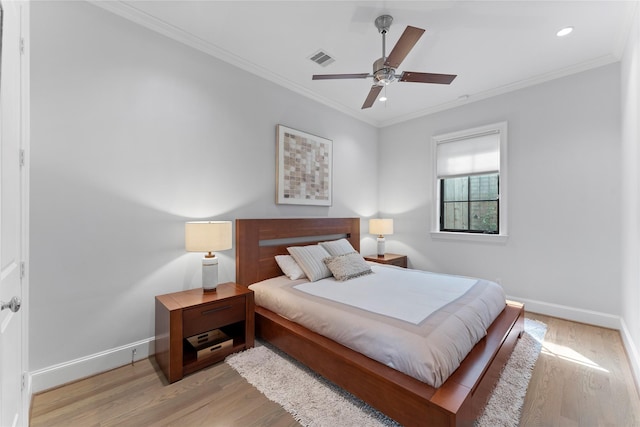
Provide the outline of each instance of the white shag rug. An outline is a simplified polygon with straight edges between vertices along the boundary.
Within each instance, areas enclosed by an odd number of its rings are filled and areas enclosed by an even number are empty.
[[[231,355],[225,359],[227,363],[268,398],[280,405],[304,426],[314,427],[353,426],[400,426],[396,422],[339,387],[315,373],[277,349],[266,345],[260,345],[251,349]],[[525,334],[519,339],[483,413],[475,425],[481,427],[503,427],[518,426],[528,384],[533,368],[538,357],[546,330],[546,324],[530,319],[525,319]]]

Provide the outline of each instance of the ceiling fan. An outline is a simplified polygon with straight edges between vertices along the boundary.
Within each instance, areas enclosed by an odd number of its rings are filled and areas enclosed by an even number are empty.
[[[363,109],[370,108],[373,104],[383,87],[397,80],[404,82],[431,83],[440,84],[449,84],[455,79],[457,75],[426,73],[406,71],[396,75],[396,70],[426,30],[408,25],[387,58],[385,51],[386,35],[393,20],[390,15],[382,15],[375,19],[375,25],[382,36],[382,57],[373,62],[373,72],[371,73],[313,75],[312,80],[349,79],[359,79],[373,77],[375,82],[361,108]]]

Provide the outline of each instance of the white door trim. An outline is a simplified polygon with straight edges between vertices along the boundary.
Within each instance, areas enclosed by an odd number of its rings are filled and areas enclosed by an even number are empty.
[[[29,212],[30,186],[29,182],[30,160],[30,10],[30,0],[21,2],[20,10],[22,50],[21,61],[21,147],[24,153],[24,163],[21,169],[22,251],[22,261],[24,265],[24,275],[22,279],[22,308],[23,312],[22,335],[22,356],[23,378],[22,401],[22,418],[25,426],[29,426],[29,417],[32,394],[31,385],[31,377],[29,373],[29,274],[30,267],[29,252]]]

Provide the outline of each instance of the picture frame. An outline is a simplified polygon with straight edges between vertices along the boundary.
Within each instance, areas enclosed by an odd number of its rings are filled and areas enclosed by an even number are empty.
[[[279,124],[276,128],[276,204],[285,204],[321,206],[332,206],[332,140],[321,137]]]

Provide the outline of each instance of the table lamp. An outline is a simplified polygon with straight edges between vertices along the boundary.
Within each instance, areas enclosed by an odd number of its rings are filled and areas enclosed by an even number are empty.
[[[378,256],[384,256],[385,252],[385,235],[389,235],[393,234],[393,219],[369,219],[369,233],[378,235],[377,242],[377,252]]]
[[[185,249],[190,252],[205,252],[202,262],[202,287],[205,292],[210,292],[215,291],[218,284],[218,258],[212,252],[231,249],[232,245],[232,223],[229,221],[197,221],[185,223]]]

